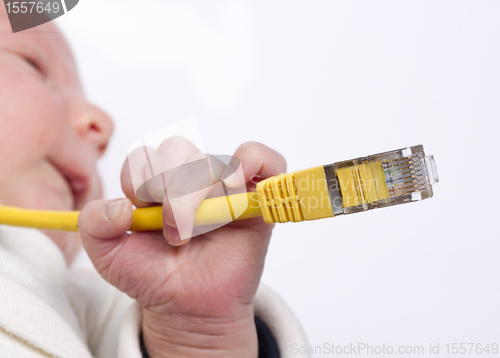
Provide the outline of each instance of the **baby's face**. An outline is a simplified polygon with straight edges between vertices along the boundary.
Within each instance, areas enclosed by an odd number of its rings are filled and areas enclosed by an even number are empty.
[[[88,201],[99,198],[102,192],[99,178],[96,171],[96,161],[103,154],[112,131],[112,122],[106,114],[86,101],[71,52],[64,39],[55,26],[49,23],[20,33],[12,34],[2,4],[0,6],[0,72],[0,204],[31,208],[62,210],[80,209]]]

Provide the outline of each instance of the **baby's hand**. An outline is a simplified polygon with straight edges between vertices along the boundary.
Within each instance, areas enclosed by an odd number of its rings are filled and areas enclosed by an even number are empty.
[[[258,347],[252,300],[258,287],[273,226],[265,224],[262,218],[235,221],[220,228],[188,240],[180,241],[171,207],[167,201],[163,206],[164,232],[127,232],[132,220],[132,203],[139,207],[150,205],[137,199],[134,193],[127,160],[122,171],[122,187],[127,198],[115,201],[100,200],[89,203],[82,211],[78,222],[84,246],[98,272],[110,283],[136,300],[141,305],[143,314],[143,333],[145,345],[150,357],[258,357]],[[250,179],[257,175],[262,179],[286,172],[286,162],[279,153],[259,143],[250,142],[240,146],[233,155],[241,161],[246,184],[251,187]],[[199,155],[198,150],[189,142],[178,137],[163,142],[154,156],[170,163],[170,167],[181,165],[194,156]],[[196,208],[184,208],[188,214]],[[186,205],[197,205],[195,200]]]

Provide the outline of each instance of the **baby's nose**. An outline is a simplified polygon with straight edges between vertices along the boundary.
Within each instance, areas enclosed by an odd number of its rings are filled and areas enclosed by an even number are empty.
[[[78,133],[82,138],[95,144],[100,157],[103,155],[108,145],[113,129],[113,123],[109,115],[98,107],[90,103],[85,101],[76,106],[77,107],[73,113],[72,117],[72,121]]]

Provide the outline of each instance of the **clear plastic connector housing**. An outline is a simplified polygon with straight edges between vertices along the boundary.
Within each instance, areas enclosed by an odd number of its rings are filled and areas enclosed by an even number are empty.
[[[426,156],[422,145],[419,145],[335,163],[325,167],[325,173],[334,173],[335,178],[330,178],[330,183],[335,182],[337,186],[329,186],[330,196],[341,198],[342,205],[333,206],[335,215],[352,213],[427,199],[433,196],[433,190],[432,185],[439,181],[436,166],[433,156]]]

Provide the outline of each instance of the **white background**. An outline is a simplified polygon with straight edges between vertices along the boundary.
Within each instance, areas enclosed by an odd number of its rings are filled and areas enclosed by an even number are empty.
[[[197,118],[207,152],[230,155],[242,141],[261,141],[285,155],[290,171],[421,143],[436,158],[440,179],[431,200],[320,221],[276,226],[262,279],[283,297],[303,324],[311,345],[365,343],[376,345],[424,345],[427,354],[429,345],[440,343],[440,355],[446,355],[445,343],[500,343],[499,177],[498,142],[500,111],[500,1],[165,1],[85,0],[58,21],[73,47],[88,96],[113,116],[117,127],[109,149],[100,166],[108,198],[120,197],[119,172],[130,145],[140,137],[167,124],[193,117]]]

